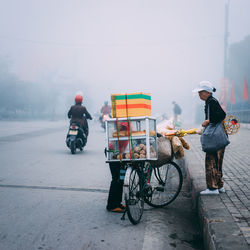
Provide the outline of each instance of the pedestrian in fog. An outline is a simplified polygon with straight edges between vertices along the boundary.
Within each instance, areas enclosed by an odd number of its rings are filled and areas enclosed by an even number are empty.
[[[206,153],[205,160],[205,167],[206,181],[207,189],[201,192],[200,195],[210,194],[215,195],[220,193],[218,192],[225,192],[222,177],[223,176],[222,171],[222,167],[225,148],[223,148],[213,153]],[[216,91],[216,90],[209,81],[203,81],[199,83],[198,88],[194,89],[192,93],[198,93],[201,100],[205,101],[205,119],[202,123],[202,127],[206,127],[210,123],[220,123],[226,118],[226,114],[220,105],[216,98],[213,97],[212,93]]]
[[[180,123],[179,119],[182,111],[180,106],[174,101],[172,102],[173,106],[174,121],[174,123],[177,125],[179,125],[179,121]]]

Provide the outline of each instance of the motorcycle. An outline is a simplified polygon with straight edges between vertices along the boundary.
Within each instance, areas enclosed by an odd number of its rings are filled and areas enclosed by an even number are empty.
[[[101,117],[100,122],[101,120],[101,126],[105,131],[105,121],[110,118],[110,114],[103,114]]]
[[[76,149],[78,149],[81,151],[82,151],[87,142],[87,137],[84,131],[78,123],[74,123],[74,121],[69,127],[69,128],[66,139],[66,144],[70,149],[72,154],[74,154],[76,153]]]

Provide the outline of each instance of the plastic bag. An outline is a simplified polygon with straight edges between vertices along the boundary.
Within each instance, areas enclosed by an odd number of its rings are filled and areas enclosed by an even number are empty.
[[[158,139],[157,137],[158,155],[158,159],[157,161],[153,161],[152,160],[151,165],[155,167],[159,167],[171,161],[173,157],[171,144],[170,140],[166,137],[159,137]]]

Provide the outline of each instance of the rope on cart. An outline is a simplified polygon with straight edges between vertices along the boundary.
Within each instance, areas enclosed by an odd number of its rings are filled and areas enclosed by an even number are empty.
[[[126,109],[126,113],[128,126],[127,131],[128,129],[127,133],[128,131],[128,135],[129,141],[128,139],[129,143],[129,146],[130,160],[132,160],[132,156],[131,149],[132,141],[131,134],[130,121],[128,115],[128,107],[127,98],[127,94],[125,94]]]
[[[116,96],[115,95],[111,95],[111,101],[112,113],[112,117],[116,117]]]
[[[122,162],[122,158],[120,145],[119,134],[119,130],[118,119],[116,116],[116,126],[117,132],[118,144],[119,154],[120,162]]]

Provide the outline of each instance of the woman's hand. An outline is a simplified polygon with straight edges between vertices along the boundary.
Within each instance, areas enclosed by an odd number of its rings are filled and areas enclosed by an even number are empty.
[[[205,127],[209,124],[209,120],[205,120],[204,122],[203,120],[202,126]]]
[[[197,129],[196,133],[200,135],[202,134],[203,130],[203,128],[198,128],[200,129]]]

